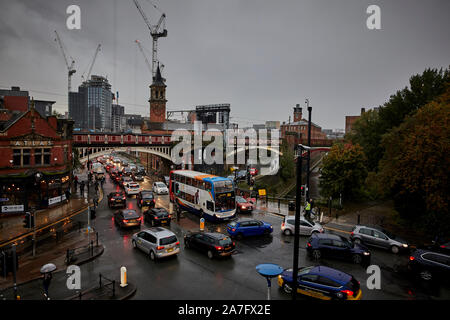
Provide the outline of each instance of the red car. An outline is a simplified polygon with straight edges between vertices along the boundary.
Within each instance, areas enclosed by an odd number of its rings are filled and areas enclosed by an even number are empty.
[[[249,171],[250,175],[252,176],[256,176],[258,173],[258,169],[254,168],[250,168]]]
[[[240,196],[236,196],[236,201],[237,207],[236,205],[237,212],[241,213],[242,212],[252,212],[253,210],[253,204],[248,201],[244,198]]]

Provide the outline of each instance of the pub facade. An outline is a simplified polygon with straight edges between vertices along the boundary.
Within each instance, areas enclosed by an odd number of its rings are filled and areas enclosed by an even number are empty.
[[[73,157],[72,150],[72,142],[73,120],[59,119],[55,116],[44,117],[32,107],[27,112],[20,112],[0,109],[0,214],[6,215],[23,213],[33,208],[37,210],[56,206],[64,202],[66,198],[65,193],[70,187]]]

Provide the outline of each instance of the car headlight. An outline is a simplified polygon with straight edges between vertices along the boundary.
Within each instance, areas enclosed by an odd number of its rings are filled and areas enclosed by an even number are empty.
[[[403,247],[406,248],[408,247],[408,244],[402,244]]]
[[[366,256],[370,255],[370,252],[365,252],[362,254]]]

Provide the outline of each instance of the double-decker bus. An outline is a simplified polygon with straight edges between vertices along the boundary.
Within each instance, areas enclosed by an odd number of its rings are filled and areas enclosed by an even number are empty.
[[[236,211],[235,194],[232,181],[230,179],[194,171],[186,170],[175,170],[170,172],[169,183],[169,188],[170,200],[178,204],[181,208],[201,216],[211,221],[219,221],[231,219],[235,217]]]

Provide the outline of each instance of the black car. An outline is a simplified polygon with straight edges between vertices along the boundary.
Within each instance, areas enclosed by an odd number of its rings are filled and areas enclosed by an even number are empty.
[[[415,249],[412,253],[409,259],[408,269],[418,276],[423,280],[427,281],[436,280],[446,280],[450,279],[450,255],[447,253],[433,251],[425,249]]]
[[[368,249],[363,245],[350,242],[349,240],[341,236],[332,234],[323,233],[321,234],[314,234],[309,240],[306,247],[308,255],[314,259],[318,260],[323,257],[340,259],[352,261],[353,263],[360,264],[370,264],[370,259],[371,255]]]
[[[131,176],[133,172],[132,171],[129,167],[124,167],[122,170],[122,174],[126,176]]]
[[[136,195],[137,203],[137,204],[139,208],[146,207],[154,208],[155,206],[155,198],[153,192],[148,190],[142,190]]]
[[[245,180],[247,175],[247,171],[245,170],[241,170],[237,172],[236,180]]]
[[[124,192],[122,191],[119,192],[113,192],[109,193],[107,197],[108,199],[108,204],[109,208],[117,207],[118,206],[126,208],[126,196]]]
[[[142,219],[140,215],[135,210],[129,209],[125,209],[127,210],[119,210],[114,213],[114,220],[115,224],[120,226],[121,227],[137,227],[141,225],[141,221]]]
[[[231,256],[235,250],[235,244],[229,236],[220,233],[216,233],[194,232],[196,233],[191,233],[184,236],[184,243],[186,248],[192,248],[202,252],[208,253],[207,254],[210,259],[214,257],[218,257]]]
[[[144,211],[144,221],[151,223],[152,226],[161,225],[165,224],[170,225],[171,220],[171,216],[167,210],[163,208],[154,208]]]

